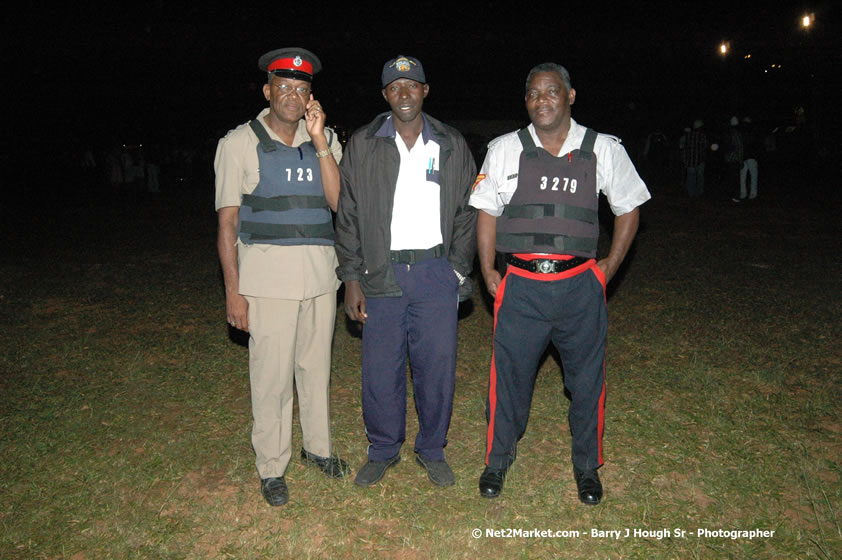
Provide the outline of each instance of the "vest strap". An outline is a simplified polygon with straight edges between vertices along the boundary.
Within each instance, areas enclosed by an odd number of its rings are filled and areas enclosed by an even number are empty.
[[[537,148],[527,128],[521,128],[517,134],[521,143],[525,157],[529,159],[536,158],[538,157]]]
[[[580,156],[584,159],[592,159],[594,152],[594,147],[597,136],[597,132],[590,128],[587,128],[580,149]]]
[[[274,142],[269,135],[262,124],[257,120],[250,120],[249,125],[258,138],[261,150],[265,153],[275,151],[276,147]]]
[[[556,217],[576,220],[588,223],[593,224],[598,222],[598,212],[591,209],[560,204],[523,204],[519,205],[509,204],[504,209],[503,214],[509,218],[517,218],[538,219],[548,217]]]
[[[597,136],[597,132],[591,128],[587,128],[581,145],[579,149],[580,155],[583,159],[591,159],[593,156],[593,150]],[[537,157],[537,148],[527,128],[519,129],[517,134],[523,148],[524,153],[527,158],[533,158]]]
[[[248,221],[240,222],[240,230],[241,232],[250,234],[250,239],[255,242],[265,240],[307,238],[322,238],[332,240],[334,239],[334,234],[331,222],[320,224],[272,224]]]
[[[554,247],[558,252],[563,254],[571,251],[588,252],[596,251],[598,243],[598,238],[588,238],[549,234],[550,233],[505,233],[497,231],[496,238],[498,246],[511,247],[523,247],[525,252],[530,252],[530,248],[537,247]]]
[[[270,198],[257,196],[252,194],[243,195],[242,205],[250,207],[254,211],[260,211],[264,210],[273,211],[285,211],[295,209],[321,209],[329,207],[324,196],[294,195],[271,197]]]

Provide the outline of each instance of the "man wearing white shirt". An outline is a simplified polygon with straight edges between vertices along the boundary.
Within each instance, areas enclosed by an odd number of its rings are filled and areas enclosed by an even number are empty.
[[[607,319],[604,288],[619,268],[635,236],[639,221],[639,206],[651,197],[618,139],[582,127],[571,118],[570,109],[576,96],[566,68],[547,62],[533,68],[527,77],[525,103],[532,124],[526,128],[492,140],[469,203],[480,211],[477,220],[478,252],[486,287],[495,300],[494,339],[487,405],[488,425],[485,468],[479,480],[480,495],[492,499],[501,493],[507,470],[516,457],[517,443],[526,428],[538,363],[550,340],[559,352],[564,370],[564,382],[571,395],[569,422],[572,435],[572,462],[579,500],[588,505],[599,504],[603,492],[597,469],[603,464],[602,443],[605,392],[604,365]],[[598,235],[598,193],[604,193],[615,216],[611,247],[606,257],[596,260]],[[496,252],[505,254],[508,267],[503,276],[494,268]]]
[[[454,484],[454,476],[444,457],[454,392],[458,298],[468,296],[470,270],[476,247],[475,210],[467,204],[477,169],[464,138],[455,130],[421,111],[430,89],[420,62],[412,57],[399,56],[384,65],[381,77],[382,93],[391,108],[354,134],[347,146],[340,169],[342,183],[336,227],[337,273],[345,284],[345,310],[350,319],[363,323],[362,396],[364,422],[369,443],[367,462],[359,471],[354,483],[366,487],[376,484],[390,467],[398,463],[405,436],[406,412],[406,360],[409,353],[419,429],[414,446],[416,459],[432,482],[442,487]]]

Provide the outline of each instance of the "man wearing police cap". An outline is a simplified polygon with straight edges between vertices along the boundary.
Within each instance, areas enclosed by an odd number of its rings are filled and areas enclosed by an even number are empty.
[[[269,76],[262,92],[269,105],[252,120],[235,128],[219,141],[214,164],[216,175],[216,207],[218,214],[218,250],[224,278],[228,324],[249,333],[249,365],[253,419],[252,441],[264,499],[272,506],[283,505],[290,499],[284,475],[290,458],[294,379],[298,393],[303,445],[300,458],[335,479],[350,473],[346,463],[333,454],[329,421],[329,389],[330,359],[338,284],[331,210],[336,211],[340,187],[338,165],[342,152],[334,131],[325,127],[326,114],[312,92],[312,78],[322,67],[316,55],[300,47],[270,51],[259,58],[258,67]]]
[[[418,58],[399,56],[384,65],[381,76],[382,94],[392,110],[381,114],[351,137],[341,167],[342,189],[337,217],[337,252],[340,264],[339,273],[346,286],[345,311],[351,319],[363,323],[362,394],[364,421],[369,442],[368,460],[356,475],[355,484],[371,487],[401,458],[399,452],[405,438],[406,410],[406,360],[409,353],[419,429],[414,446],[417,461],[434,485],[452,486],[455,476],[445,460],[444,449],[451,416],[454,389],[458,300],[470,296],[470,272],[475,251],[475,211],[467,204],[475,175],[475,164],[464,138],[455,130],[421,111],[430,89]]]

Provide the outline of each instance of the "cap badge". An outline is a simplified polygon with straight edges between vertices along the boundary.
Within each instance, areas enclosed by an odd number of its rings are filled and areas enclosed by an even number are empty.
[[[301,57],[300,56],[296,56],[293,61],[294,66],[298,67],[302,66],[303,62]]]
[[[407,72],[411,70],[411,65],[415,63],[403,57],[396,60],[395,63],[396,70],[400,72]]]

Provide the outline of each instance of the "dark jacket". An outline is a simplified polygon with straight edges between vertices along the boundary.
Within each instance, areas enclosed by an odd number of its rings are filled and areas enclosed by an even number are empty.
[[[346,146],[340,166],[341,188],[337,213],[335,246],[339,264],[337,275],[345,282],[358,280],[366,297],[401,296],[402,292],[395,279],[390,260],[391,233],[390,229],[400,158],[394,137],[376,135],[390,113],[379,114],[371,123],[354,133]],[[433,137],[440,147],[440,187],[441,229],[445,254],[454,270],[465,276],[470,273],[476,249],[476,211],[468,202],[476,176],[476,167],[471,153],[464,139],[457,130],[425,114],[425,118]]]

